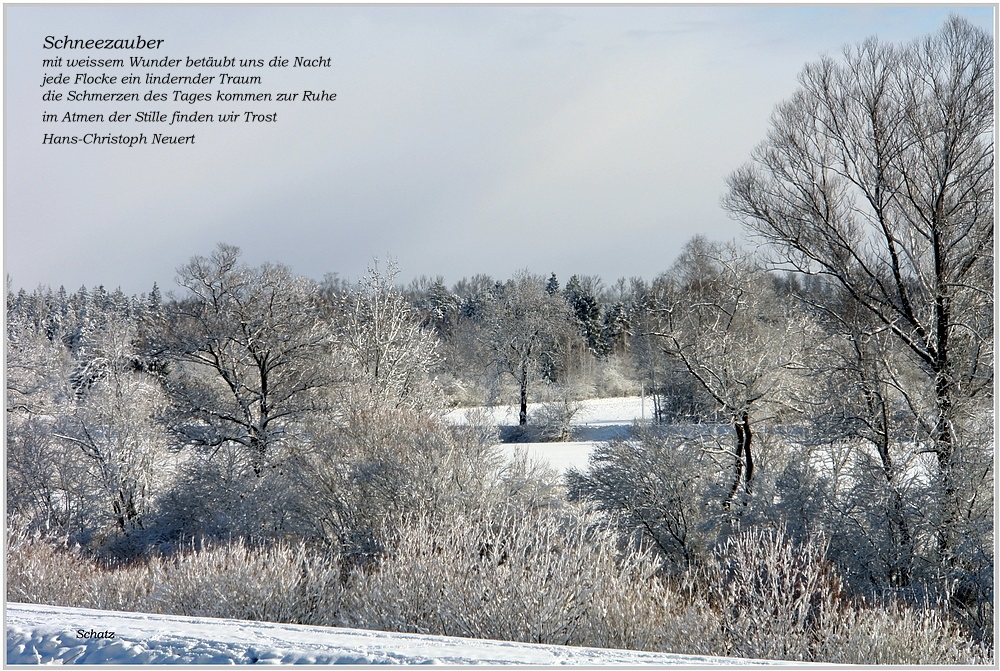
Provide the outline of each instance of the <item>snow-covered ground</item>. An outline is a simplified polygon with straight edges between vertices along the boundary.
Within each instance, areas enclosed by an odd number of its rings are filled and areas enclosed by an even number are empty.
[[[106,611],[39,605],[8,603],[6,611],[7,643],[5,665],[78,663],[123,664],[335,664],[542,665],[628,666],[647,665],[739,665],[768,663],[751,660],[533,644],[348,629]]]
[[[626,436],[635,421],[642,421],[652,416],[653,409],[651,397],[629,397],[593,399],[577,402],[579,409],[571,423],[574,441],[563,442],[504,444],[503,449],[510,455],[523,451],[533,460],[547,463],[559,472],[565,472],[571,468],[586,470],[590,452],[598,442]],[[518,407],[508,405],[486,408],[498,425],[516,425],[518,420]],[[478,409],[463,408],[454,410],[445,415],[445,420],[463,424],[469,411]],[[528,404],[529,421],[532,414],[541,404]]]
[[[652,416],[652,399],[648,397],[631,396],[633,397],[615,397],[585,400],[576,402],[579,409],[574,417],[573,426],[583,429],[594,429],[611,426],[629,426],[637,419],[647,418]],[[514,405],[499,405],[486,408],[498,424],[514,425],[518,420],[518,407]],[[448,420],[458,423],[463,422],[467,413],[471,410],[483,410],[482,406],[474,408],[458,408],[451,411],[444,417]],[[533,403],[528,406],[529,417],[543,404]]]

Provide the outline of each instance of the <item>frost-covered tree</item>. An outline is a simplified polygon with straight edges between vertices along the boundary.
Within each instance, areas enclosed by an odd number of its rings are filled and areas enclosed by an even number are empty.
[[[166,407],[166,398],[158,381],[137,369],[134,345],[136,332],[133,322],[112,320],[106,323],[100,332],[89,336],[85,351],[80,355],[86,359],[91,383],[74,395],[74,400],[61,406],[53,436],[78,451],[82,458],[74,460],[86,474],[99,502],[99,510],[123,535],[144,528],[153,509],[155,498],[168,475],[168,444],[164,426],[159,420]]]
[[[771,280],[756,260],[731,243],[721,245],[696,236],[685,247],[671,271],[660,279],[652,336],[665,353],[679,364],[718,405],[731,424],[734,434],[733,479],[726,505],[733,501],[742,485],[747,494],[751,493],[755,465],[753,445],[754,427],[759,409],[772,414],[789,405],[788,375],[791,369],[799,367],[800,343],[806,325],[786,318],[778,312]]]
[[[258,477],[295,433],[296,420],[316,407],[313,391],[330,380],[329,370],[323,363],[329,350],[330,328],[321,318],[314,283],[293,275],[286,266],[267,264],[253,268],[239,262],[240,249],[221,243],[209,257],[196,256],[178,270],[177,283],[188,291],[170,307],[168,334],[176,362],[168,383],[177,414],[174,429],[187,443],[214,448],[225,445],[238,446],[244,467]]]
[[[527,410],[530,386],[535,376],[543,373],[553,378],[560,362],[560,341],[572,322],[572,313],[562,296],[547,293],[543,279],[523,271],[504,284],[499,286],[484,300],[477,338],[483,363],[499,376],[509,376],[515,380],[518,389],[519,425],[524,426],[528,421]]]
[[[338,386],[342,392],[353,395],[351,402],[365,406],[392,408],[433,406],[437,400],[430,372],[437,361],[437,342],[430,332],[419,325],[416,311],[392,281],[399,272],[394,262],[390,262],[383,272],[375,262],[355,289],[331,296],[329,307],[336,330],[335,365],[338,369]]]
[[[991,421],[982,421],[992,405],[994,190],[994,46],[990,34],[954,16],[935,34],[905,45],[884,44],[872,38],[804,68],[797,93],[776,108],[767,137],[754,151],[749,162],[730,177],[725,206],[770,247],[775,261],[801,274],[826,276],[854,303],[867,333],[884,332],[918,375],[912,382],[879,376],[905,396],[917,436],[936,459],[939,507],[925,513],[937,523],[939,556],[945,565],[955,565],[962,532],[969,520],[968,500],[979,496],[963,465],[991,460],[981,458],[992,443]]]
[[[8,292],[5,351],[6,357],[6,496],[8,514],[20,516],[28,527],[76,529],[82,520],[83,508],[79,477],[75,473],[75,452],[52,437],[53,426],[61,409],[74,400],[68,381],[73,364],[69,353],[61,343],[50,340],[43,330],[39,330],[29,314],[29,296],[23,290],[16,295]]]

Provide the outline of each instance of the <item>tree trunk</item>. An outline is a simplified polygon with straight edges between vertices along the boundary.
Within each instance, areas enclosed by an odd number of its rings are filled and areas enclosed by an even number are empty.
[[[752,435],[748,412],[744,411],[741,415],[734,417],[733,425],[736,436],[735,446],[734,473],[734,479],[729,493],[724,504],[725,509],[729,509],[739,489],[741,480],[748,496],[752,493],[751,481],[753,476],[754,466],[751,450]]]
[[[728,510],[731,506],[733,500],[734,500],[739,489],[739,484],[742,478],[743,472],[742,444],[743,442],[742,429],[739,424],[734,424],[734,428],[737,436],[734,463],[734,477],[733,482],[724,504],[724,508]]]
[[[249,449],[252,468],[256,477],[261,477],[263,472],[266,459],[267,444],[262,430],[255,426],[251,428],[249,444]]]
[[[527,423],[528,386],[528,369],[526,363],[522,365],[520,373],[520,399],[519,426],[525,426]]]
[[[954,443],[950,420],[951,404],[946,385],[939,385],[938,408],[939,416],[935,430],[935,448],[939,470],[941,486],[941,518],[938,536],[938,545],[939,559],[947,570],[954,564],[954,552],[956,527],[960,517],[960,507],[957,488],[954,479],[953,466]]]
[[[751,452],[751,443],[753,435],[751,429],[748,411],[744,411],[741,418],[743,431],[742,448],[746,466],[745,475],[744,479],[746,491],[748,495],[752,493],[751,483],[754,472],[754,464]]]
[[[897,470],[893,463],[890,451],[891,441],[887,408],[880,392],[873,392],[868,399],[869,409],[874,419],[873,426],[875,430],[872,439],[880,459],[883,472],[889,492],[890,500],[887,511],[889,530],[896,556],[890,569],[890,584],[904,588],[910,584],[913,556],[912,539],[905,516],[903,497],[897,486]]]
[[[889,482],[892,499],[889,514],[890,532],[897,550],[897,556],[890,570],[890,583],[897,587],[905,587],[910,586],[913,558],[912,540],[905,517],[902,495],[895,486],[894,482]]]

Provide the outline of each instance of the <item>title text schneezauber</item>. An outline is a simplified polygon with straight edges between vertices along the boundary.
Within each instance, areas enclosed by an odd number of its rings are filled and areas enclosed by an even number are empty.
[[[166,40],[162,39],[146,39],[139,35],[133,39],[76,39],[65,36],[60,38],[50,35],[44,38],[43,49],[159,49]]]

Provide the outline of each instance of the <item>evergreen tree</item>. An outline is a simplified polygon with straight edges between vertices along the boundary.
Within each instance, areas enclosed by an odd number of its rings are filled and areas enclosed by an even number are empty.
[[[573,275],[567,283],[566,287],[563,291],[563,296],[573,312],[577,326],[589,350],[595,354],[603,354],[605,349],[601,336],[601,312],[597,299],[591,290],[585,287],[578,276]]]

